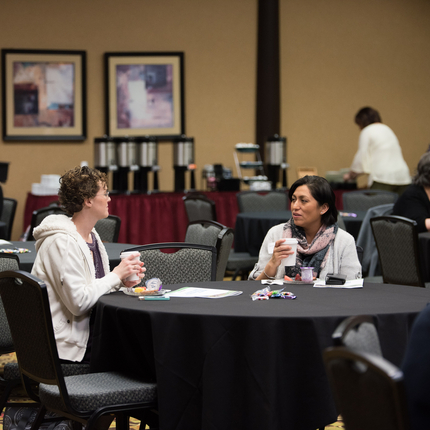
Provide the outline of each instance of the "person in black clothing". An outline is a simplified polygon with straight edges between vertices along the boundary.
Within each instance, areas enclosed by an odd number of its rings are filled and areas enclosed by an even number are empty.
[[[429,364],[430,360],[430,307],[428,303],[415,320],[412,328],[407,349],[402,366],[410,421],[412,430],[421,430],[430,428],[430,398],[429,394],[430,380],[430,368]]]
[[[401,216],[417,221],[418,233],[429,231],[430,229],[430,152],[426,152],[421,158],[417,167],[417,172],[413,179],[413,182],[399,198],[395,204],[393,210],[393,215]]]

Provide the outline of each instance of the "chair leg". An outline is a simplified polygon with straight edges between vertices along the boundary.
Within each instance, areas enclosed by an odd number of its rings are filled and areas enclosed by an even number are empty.
[[[119,430],[128,430],[129,428],[129,416],[125,414],[119,413],[117,414],[116,415],[116,429]]]
[[[31,429],[31,430],[35,430],[39,429],[40,426],[44,420],[45,415],[47,411],[47,409],[42,405],[40,405],[39,409],[35,418],[32,424]]]
[[[232,281],[235,281],[240,272],[240,269],[236,269],[232,277]]]

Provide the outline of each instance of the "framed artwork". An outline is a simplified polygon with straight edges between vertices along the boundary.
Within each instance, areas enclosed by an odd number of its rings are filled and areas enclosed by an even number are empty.
[[[147,53],[105,53],[106,107],[106,133],[111,136],[138,136],[151,135],[163,140],[168,140],[185,133],[184,124],[184,56],[183,52],[149,52]]]
[[[8,141],[17,140],[32,141],[81,141],[86,139],[86,51],[30,50],[2,49],[2,100],[3,140]]]

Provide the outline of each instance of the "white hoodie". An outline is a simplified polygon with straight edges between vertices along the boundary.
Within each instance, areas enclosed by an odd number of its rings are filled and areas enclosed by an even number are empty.
[[[40,225],[34,229],[33,234],[36,240],[36,247],[37,255],[32,270],[32,274],[45,282],[48,292],[55,336],[60,359],[80,362],[84,357],[89,336],[89,325],[91,309],[96,303],[100,296],[116,290],[123,286],[118,276],[114,273],[110,272],[108,255],[98,233],[93,229],[99,248],[103,265],[105,276],[99,279],[95,279],[95,268],[89,247],[77,231],[75,224],[66,215],[50,215],[44,219]]]

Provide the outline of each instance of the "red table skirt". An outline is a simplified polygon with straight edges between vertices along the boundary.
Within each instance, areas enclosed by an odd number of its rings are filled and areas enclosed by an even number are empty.
[[[180,242],[184,241],[188,222],[182,198],[185,193],[166,193],[119,195],[113,195],[109,207],[110,214],[119,216],[122,221],[118,242],[123,243],[142,245],[151,243],[170,242]],[[236,192],[200,192],[215,201],[216,207],[218,222],[234,229],[238,209],[236,197]],[[33,211],[47,206],[59,198],[55,195],[47,196],[36,196],[28,192],[24,216],[24,231],[30,224]],[[336,205],[339,210],[343,209],[342,198],[343,190],[335,190],[336,198]]]
[[[153,194],[113,195],[109,207],[110,214],[119,216],[122,222],[118,242],[123,243],[142,245],[151,243],[170,242],[184,242],[188,221],[182,198],[186,194],[180,193],[155,193]],[[236,198],[236,192],[202,192],[215,202],[218,222],[229,227],[234,227],[238,210]],[[28,193],[24,217],[24,230],[30,225],[32,212],[37,209],[47,206],[59,197],[55,196],[38,196]]]

